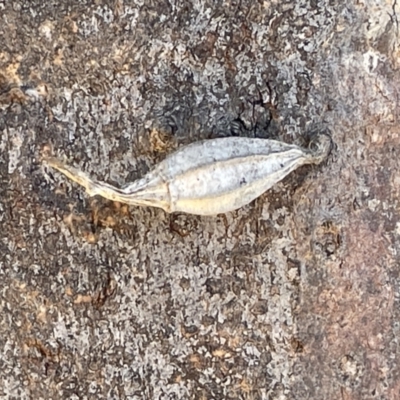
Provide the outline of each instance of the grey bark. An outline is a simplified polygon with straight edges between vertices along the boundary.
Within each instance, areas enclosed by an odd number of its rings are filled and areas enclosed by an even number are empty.
[[[15,399],[396,399],[400,391],[399,316],[400,169],[399,156],[399,4],[380,1],[184,1],[80,1],[46,2],[17,0],[0,2],[0,398]],[[41,156],[50,151],[102,180],[122,184],[141,176],[175,147],[201,139],[232,135],[269,137],[304,146],[315,130],[329,130],[336,146],[327,162],[317,167],[303,167],[248,206],[229,214],[212,217],[167,214],[158,209],[129,207],[96,198],[89,199],[80,188],[42,166]]]

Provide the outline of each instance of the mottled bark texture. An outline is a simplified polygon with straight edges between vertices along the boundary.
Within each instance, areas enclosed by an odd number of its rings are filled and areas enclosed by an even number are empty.
[[[277,1],[145,0],[127,1],[16,1],[0,1],[0,398],[10,399],[398,399],[400,390],[400,291],[399,257],[400,245],[399,6],[398,1]],[[170,215],[158,209],[129,207],[96,198],[89,199],[79,187],[41,165],[41,156],[49,151],[101,179],[120,185],[139,177],[174,148],[200,139],[233,135],[274,138],[306,146],[311,131],[329,129],[336,147],[327,161],[316,167],[303,167],[254,202],[236,212],[214,217]]]

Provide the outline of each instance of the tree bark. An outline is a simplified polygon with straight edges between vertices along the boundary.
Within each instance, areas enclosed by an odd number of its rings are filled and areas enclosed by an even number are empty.
[[[8,399],[48,398],[79,399],[396,399],[400,390],[399,313],[400,211],[399,43],[398,4],[378,1],[209,1],[80,1],[46,2],[18,0],[0,3],[0,291],[0,397]],[[315,167],[302,167],[248,206],[228,214],[214,217],[168,214],[159,209],[130,207],[97,198],[88,198],[79,187],[41,164],[42,155],[50,152],[98,178],[121,185],[138,178],[173,149],[196,140],[231,135],[272,138],[304,146],[315,131],[329,131],[335,146],[327,162]]]

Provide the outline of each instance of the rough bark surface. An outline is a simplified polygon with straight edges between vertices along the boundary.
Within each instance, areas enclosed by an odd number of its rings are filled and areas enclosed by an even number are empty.
[[[0,0],[0,395],[3,399],[397,399],[400,391],[400,255],[400,145],[399,102],[400,83],[399,6],[398,1],[252,1],[171,0],[61,1]],[[50,151],[103,180],[121,184],[137,179],[175,147],[201,139],[229,135],[270,137],[304,146],[311,131],[329,128],[336,147],[327,162],[317,167],[303,167],[250,205],[234,213],[212,217],[167,214],[157,209],[128,207],[96,198],[90,199],[76,186],[41,164],[42,153]]]

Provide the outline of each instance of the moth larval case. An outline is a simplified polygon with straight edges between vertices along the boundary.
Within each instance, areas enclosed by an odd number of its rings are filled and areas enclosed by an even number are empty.
[[[249,203],[301,165],[310,164],[317,164],[324,160],[330,151],[330,138],[326,135],[318,135],[314,150],[306,149],[274,140],[232,137],[207,140],[186,146],[168,156],[143,178],[119,188],[106,183],[93,180],[88,175],[77,169],[66,165],[54,158],[46,158],[46,162],[72,180],[83,186],[90,196],[99,195],[111,200],[139,206],[152,206],[161,208],[168,212],[182,212],[199,215],[214,215],[235,210]]]

